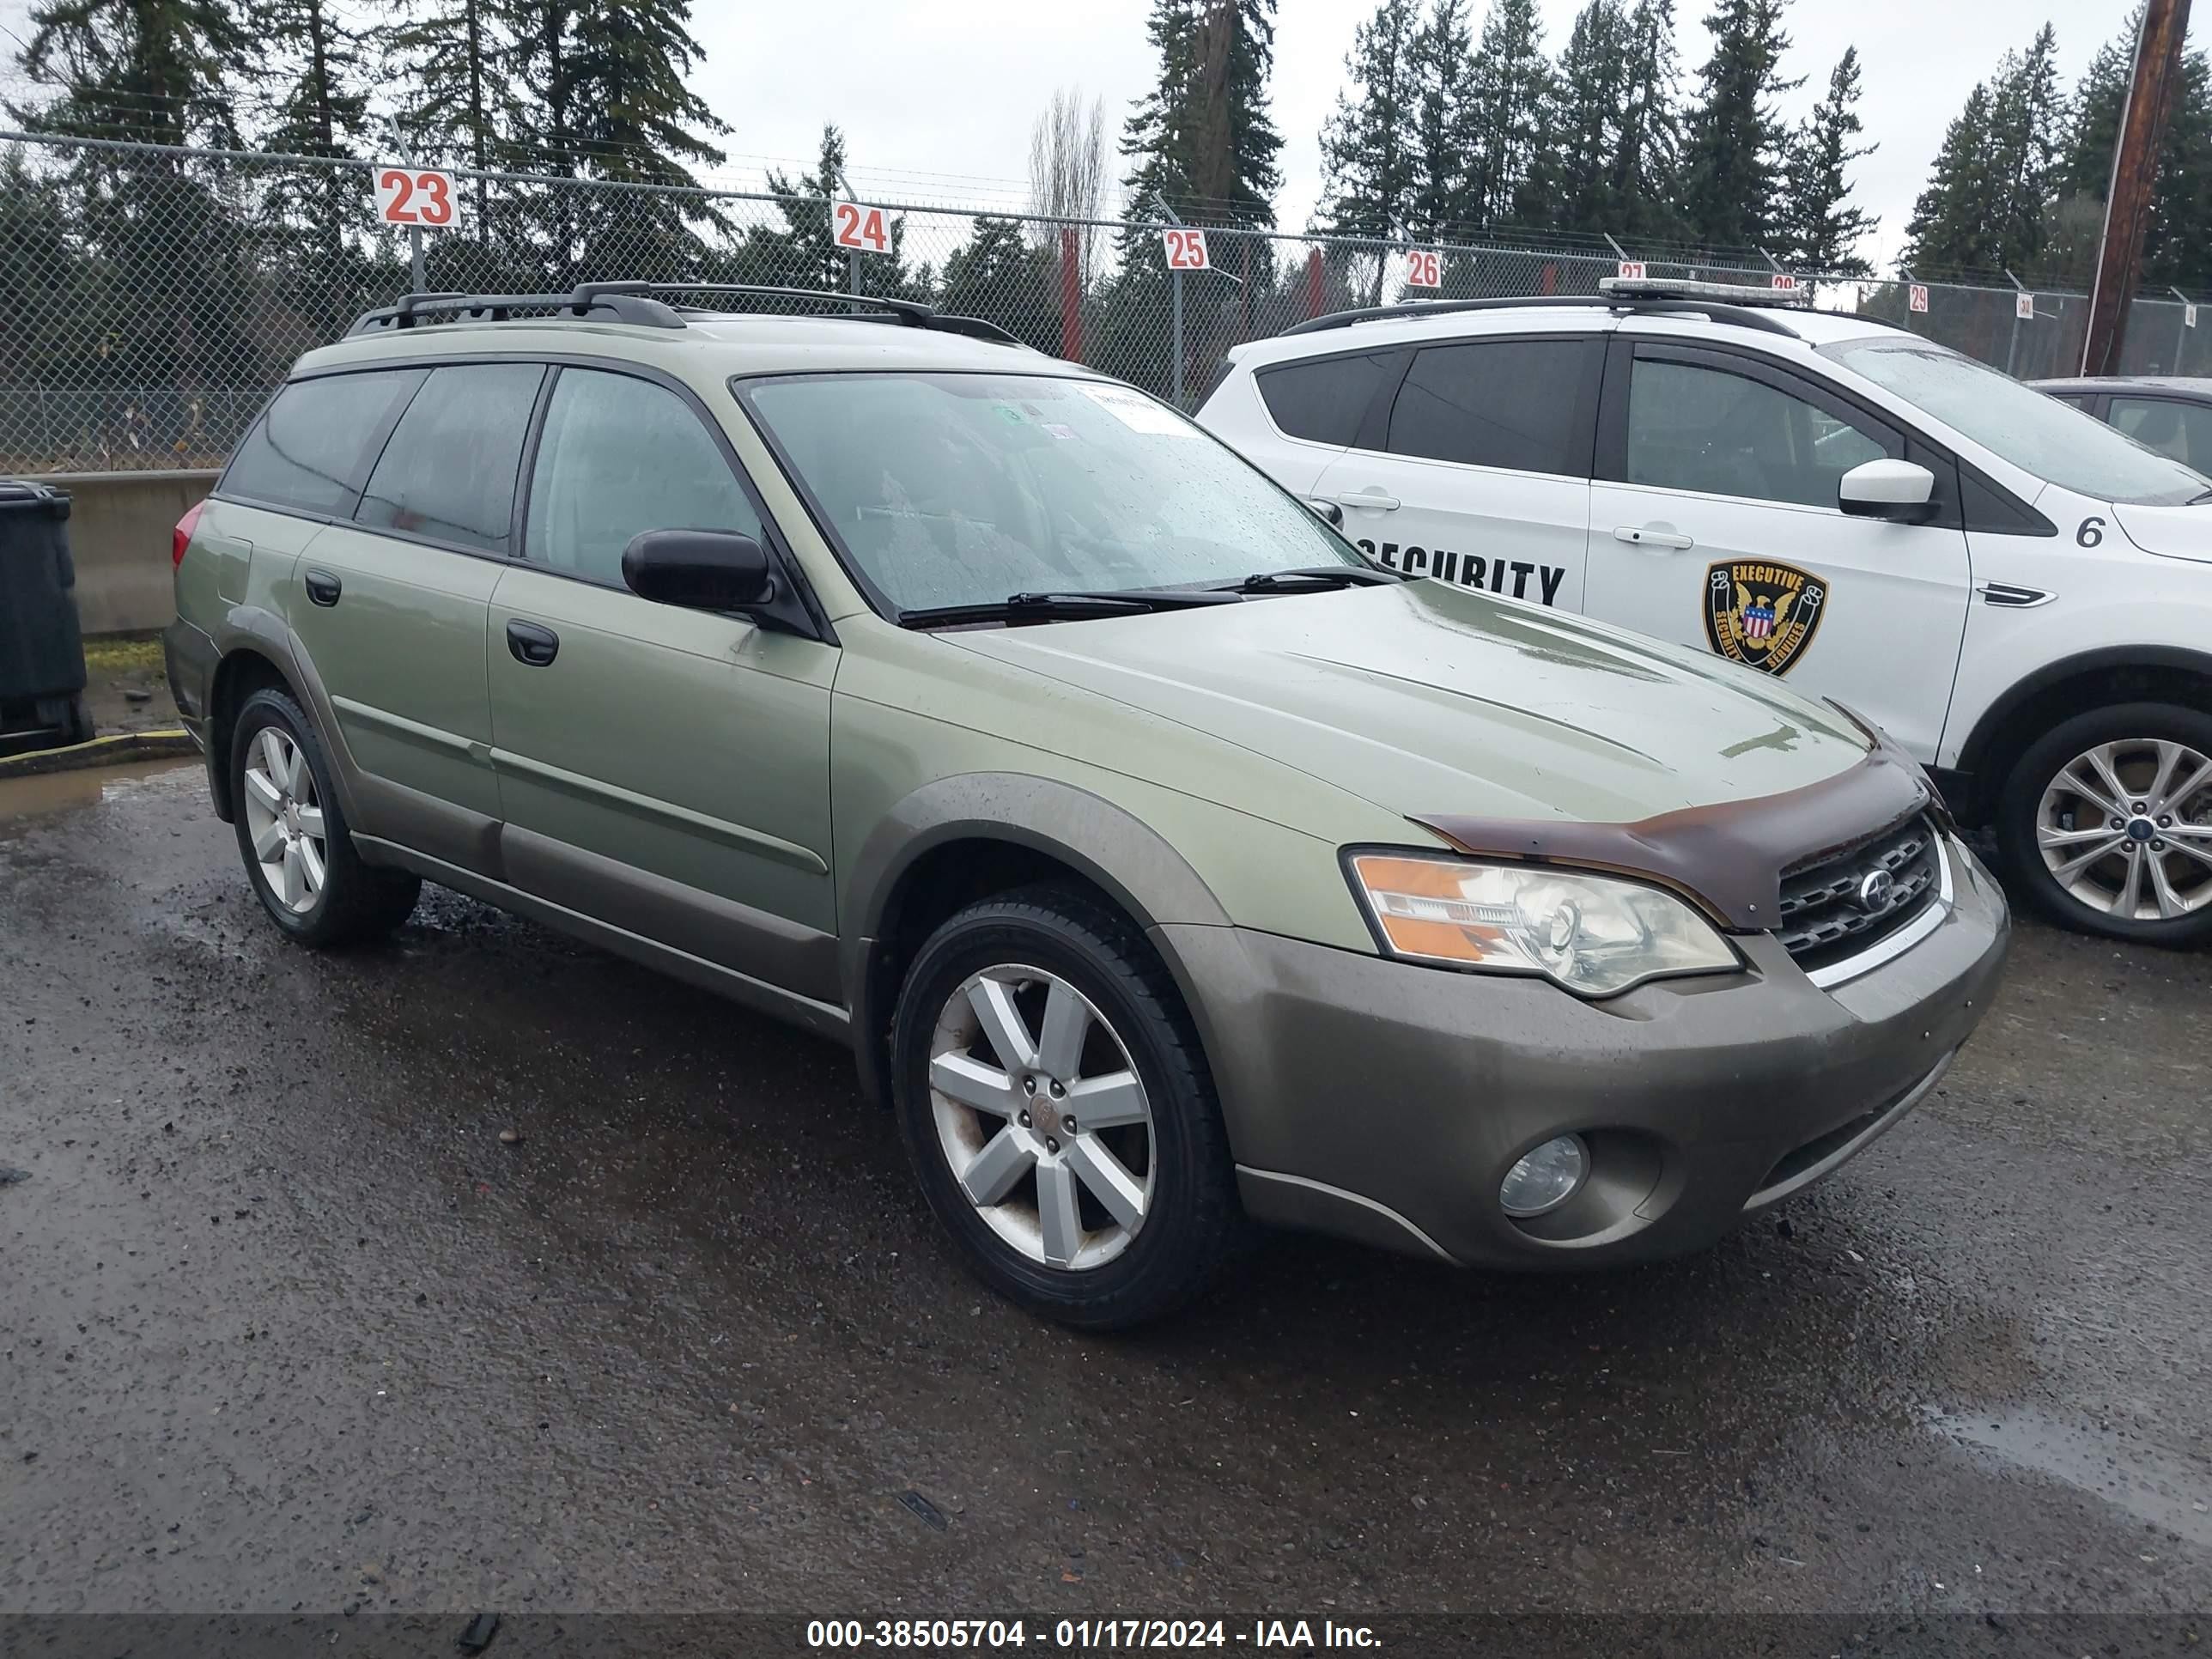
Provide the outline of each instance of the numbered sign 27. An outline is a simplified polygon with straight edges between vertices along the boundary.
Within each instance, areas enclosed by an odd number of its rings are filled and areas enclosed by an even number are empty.
[[[1406,284],[1408,288],[1437,289],[1441,288],[1441,252],[1434,249],[1413,249],[1407,254]]]
[[[1647,270],[1645,263],[1639,261],[1621,261],[1618,268],[1618,276],[1621,280],[1641,281],[1646,278]]]
[[[832,203],[833,234],[837,246],[886,254],[891,248],[890,224],[884,209],[842,201]]]
[[[1168,268],[1171,270],[1202,270],[1211,268],[1205,232],[1202,228],[1170,226],[1161,232]]]
[[[453,223],[456,194],[452,176],[443,172],[389,164],[377,168],[374,179],[376,208],[380,222],[386,225],[426,228],[443,228]]]

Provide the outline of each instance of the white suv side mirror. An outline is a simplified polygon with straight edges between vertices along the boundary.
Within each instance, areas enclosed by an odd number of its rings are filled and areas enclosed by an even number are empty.
[[[1884,458],[1863,463],[1844,474],[1838,487],[1838,507],[1844,514],[1905,523],[1914,523],[1928,516],[1936,479],[1929,470],[1917,464]]]

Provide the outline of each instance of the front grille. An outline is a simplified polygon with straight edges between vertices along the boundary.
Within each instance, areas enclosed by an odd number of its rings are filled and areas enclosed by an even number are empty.
[[[1838,853],[1786,870],[1781,880],[1780,919],[1774,933],[1798,964],[1810,971],[1856,955],[1911,921],[1935,900],[1941,886],[1937,831],[1924,814]],[[1883,901],[1871,905],[1863,898],[1869,877],[1887,872],[1891,884]]]

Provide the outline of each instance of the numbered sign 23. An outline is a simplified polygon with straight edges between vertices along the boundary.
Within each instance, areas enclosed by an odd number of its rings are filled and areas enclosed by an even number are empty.
[[[384,224],[412,228],[442,228],[453,223],[456,196],[452,176],[442,172],[394,165],[380,167],[375,174],[375,197],[378,218]]]
[[[1433,249],[1413,249],[1407,254],[1406,284],[1408,288],[1437,289],[1441,287],[1441,252]]]
[[[838,200],[832,204],[834,240],[838,246],[887,254],[891,246],[890,222],[884,209]]]
[[[1205,232],[1202,228],[1175,227],[1164,229],[1161,233],[1168,268],[1171,270],[1206,270],[1211,267]]]

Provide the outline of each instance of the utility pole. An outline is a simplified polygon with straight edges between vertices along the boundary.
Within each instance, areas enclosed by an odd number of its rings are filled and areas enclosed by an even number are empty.
[[[2129,307],[2140,278],[2142,254],[2166,122],[2179,86],[2190,0],[2148,0],[2142,18],[2129,93],[2123,108],[2081,368],[2084,375],[2109,374],[2118,368]]]

